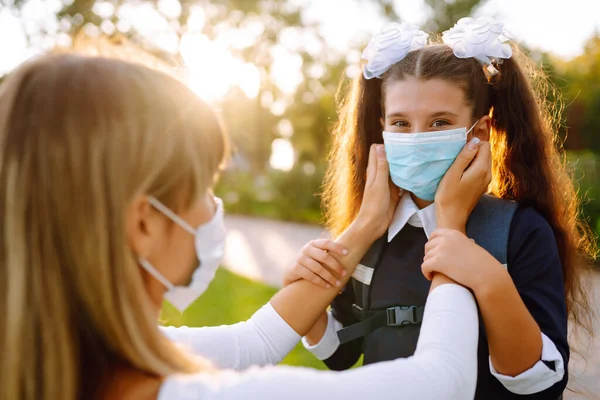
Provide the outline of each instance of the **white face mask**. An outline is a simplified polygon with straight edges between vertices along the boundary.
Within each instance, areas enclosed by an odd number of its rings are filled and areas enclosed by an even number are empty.
[[[145,259],[139,257],[139,263],[144,269],[165,286],[168,290],[165,294],[165,298],[170,302],[181,312],[188,308],[206,290],[213,279],[223,257],[226,235],[223,206],[221,199],[215,197],[217,208],[215,214],[211,220],[195,229],[156,199],[150,196],[149,200],[150,204],[170,219],[195,237],[195,250],[200,263],[193,273],[191,283],[187,286],[175,286],[169,281],[153,266]]]

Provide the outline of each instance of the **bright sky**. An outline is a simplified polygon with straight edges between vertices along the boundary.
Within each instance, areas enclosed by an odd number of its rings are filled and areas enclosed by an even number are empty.
[[[600,0],[576,0],[562,1],[534,0],[489,0],[476,13],[476,15],[490,15],[504,21],[506,27],[517,40],[522,41],[532,47],[541,49],[566,58],[574,57],[581,53],[585,42],[596,30],[600,30]],[[338,0],[289,0],[305,6],[305,17],[307,22],[318,22],[331,47],[344,51],[350,47],[355,48],[364,44],[372,34],[380,28],[383,22],[367,0],[345,0],[343,8]],[[6,10],[0,10],[0,55],[0,74],[9,70],[34,52],[27,45],[20,21]],[[420,25],[427,17],[427,8],[422,0],[396,0],[397,10],[403,20]],[[36,20],[48,20],[47,16],[60,7],[61,0],[30,0],[30,5],[24,12],[33,23],[25,28],[29,30]],[[130,10],[121,14],[142,15],[144,24],[132,23],[139,29],[148,33],[153,29],[162,29],[161,21],[147,13]],[[175,0],[160,0],[167,8],[177,4]],[[239,66],[247,69],[247,74],[255,74],[248,66]],[[169,38],[161,38],[168,47]],[[254,88],[248,88],[248,92],[254,92]],[[156,23],[147,24],[148,20]]]
[[[581,53],[586,40],[592,36],[595,30],[600,30],[600,0],[489,0],[476,12],[474,16],[492,16],[504,22],[506,27],[514,38],[534,48],[538,48],[566,58],[571,58]],[[330,43],[342,46],[348,43],[364,43],[367,38],[381,27],[381,21],[367,1],[355,0],[345,1],[342,8],[338,0],[296,0],[300,2],[310,3],[306,16],[311,21],[319,21]],[[403,21],[419,25],[427,19],[428,8],[424,4],[424,0],[396,0],[396,9]]]
[[[201,33],[205,22],[204,11],[198,7],[192,11],[188,27],[192,32],[184,35],[180,41],[167,22],[150,4],[145,2],[129,3],[117,11],[109,1],[98,1],[94,12],[105,17],[117,12],[121,22],[115,27],[108,21],[100,28],[106,32],[132,27],[145,37],[166,50],[180,51],[188,67],[187,78],[189,86],[202,97],[210,101],[215,101],[223,97],[232,85],[237,85],[250,98],[256,97],[260,91],[260,71],[251,63],[234,57],[228,49],[246,47],[261,31],[260,22],[247,24],[245,30],[229,30],[212,42]],[[572,58],[582,53],[584,44],[596,31],[600,31],[600,0],[487,0],[474,16],[492,16],[502,21],[515,40],[564,58]],[[361,49],[373,33],[377,32],[385,22],[372,5],[372,0],[344,0],[343,6],[341,0],[288,0],[303,7],[305,22],[318,24],[329,48],[324,54],[344,54],[350,64],[358,64]],[[61,7],[64,0],[29,0],[22,11],[23,19],[19,20],[8,11],[0,9],[0,75],[4,74],[29,57],[55,44],[52,40],[44,41],[33,48],[27,47],[26,32],[35,33],[42,24],[49,33],[59,32],[58,24],[52,17]],[[293,28],[286,28],[280,32],[280,44],[270,50],[274,60],[271,70],[271,78],[289,101],[304,77],[301,73],[302,59],[297,53],[301,46],[312,54],[321,54],[324,50],[310,33],[301,33]],[[293,167],[295,155],[289,137],[293,135],[293,126],[273,142],[271,164],[273,168],[288,170]],[[402,21],[420,25],[427,19],[428,9],[422,0],[396,0],[396,9]],[[275,99],[271,92],[262,92],[261,103],[277,116],[283,115],[288,104],[285,99]],[[178,0],[158,0],[158,6],[163,15],[178,16],[181,10]],[[318,79],[324,72],[317,68],[310,74]],[[69,41],[69,37],[61,36],[57,42]],[[347,74],[359,72],[356,66]]]

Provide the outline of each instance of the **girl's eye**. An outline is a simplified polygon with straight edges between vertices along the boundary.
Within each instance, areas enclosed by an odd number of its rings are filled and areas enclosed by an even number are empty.
[[[399,127],[409,127],[409,126],[408,122],[404,121],[397,121],[392,124],[393,125]]]
[[[437,120],[433,122],[432,126],[435,127],[439,127],[447,125],[451,125],[450,124],[448,121],[442,120]]]

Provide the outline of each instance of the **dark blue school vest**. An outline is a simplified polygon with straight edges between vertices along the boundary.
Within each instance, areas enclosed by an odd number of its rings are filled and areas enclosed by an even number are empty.
[[[415,340],[407,350],[407,357],[413,353],[422,319],[425,302],[429,289],[429,285],[422,275],[420,269],[411,268],[408,272],[405,268],[398,268],[397,262],[420,265],[422,257],[423,247],[427,241],[423,230],[407,226],[388,244],[385,236],[376,241],[363,258],[351,280],[355,296],[353,307],[353,313],[360,322],[338,331],[339,340],[343,343],[372,334],[377,335],[377,330],[389,328],[402,329],[406,331],[414,331]],[[474,209],[467,223],[466,231],[468,237],[474,239],[476,243],[485,249],[502,264],[506,266],[509,232],[513,216],[518,207],[518,203],[502,199],[489,195],[484,195]],[[400,304],[388,304],[399,297],[392,293],[386,293],[392,288],[384,282],[376,282],[379,270],[394,274],[404,274],[395,278],[414,284],[402,285],[405,293]],[[383,294],[373,300],[372,284],[381,288],[378,292]],[[390,357],[393,352],[387,352]],[[365,358],[369,357],[365,351]],[[410,252],[416,253],[413,257]],[[401,336],[407,335],[404,331]]]

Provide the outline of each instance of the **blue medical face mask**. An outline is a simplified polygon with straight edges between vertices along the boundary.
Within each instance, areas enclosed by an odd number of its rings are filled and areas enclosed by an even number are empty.
[[[383,137],[392,181],[397,186],[412,193],[419,198],[428,201],[433,201],[438,187],[441,180],[460,152],[465,145],[468,133],[477,125],[478,121],[469,130],[462,128],[440,131],[410,134],[395,133],[383,131]]]

